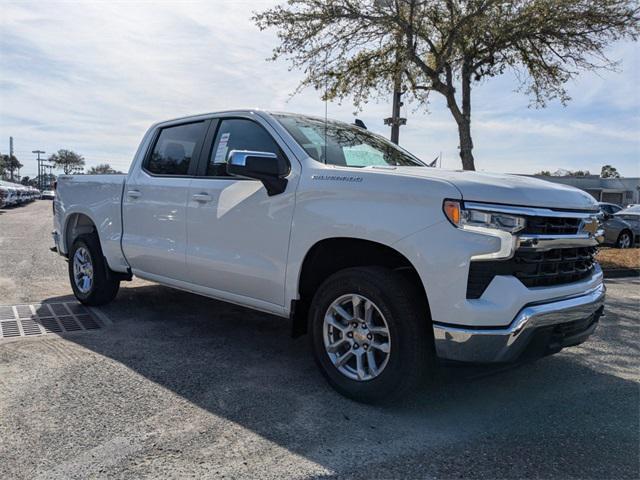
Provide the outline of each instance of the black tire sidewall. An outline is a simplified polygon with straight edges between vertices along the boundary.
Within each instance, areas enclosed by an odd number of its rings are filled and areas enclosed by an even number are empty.
[[[430,350],[426,318],[418,312],[416,302],[411,302],[407,297],[407,293],[412,290],[402,276],[386,269],[374,267],[348,269],[333,275],[322,284],[313,299],[310,313],[311,342],[316,362],[331,385],[342,394],[353,399],[370,403],[376,403],[394,399],[402,395],[424,377],[424,370],[427,366]],[[355,293],[359,294],[374,302],[384,316],[390,331],[391,341],[391,353],[387,364],[381,374],[375,378],[367,381],[356,381],[345,376],[334,366],[325,350],[323,336],[324,316],[330,304],[342,295]]]

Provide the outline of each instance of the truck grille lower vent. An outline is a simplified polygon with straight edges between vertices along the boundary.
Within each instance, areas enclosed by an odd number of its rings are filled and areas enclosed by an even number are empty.
[[[535,287],[561,285],[578,281],[588,277],[593,271],[595,263],[594,257],[597,247],[580,247],[556,249],[542,252],[521,250],[517,251],[512,259],[504,261],[481,261],[471,262],[469,273],[467,289],[467,299],[479,299],[496,275],[507,275],[516,276],[526,287]]]

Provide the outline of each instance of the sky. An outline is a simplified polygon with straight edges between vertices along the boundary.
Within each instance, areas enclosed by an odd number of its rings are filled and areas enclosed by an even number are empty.
[[[8,153],[9,136],[13,136],[15,154],[24,165],[21,175],[36,175],[35,149],[41,149],[48,155],[64,147],[84,155],[88,166],[105,163],[125,172],[146,129],[157,121],[193,114],[240,108],[258,108],[324,116],[325,106],[318,93],[311,88],[291,97],[303,74],[290,69],[287,61],[266,62],[277,42],[275,31],[260,32],[250,20],[251,12],[263,10],[279,2],[268,0],[152,1],[99,1],[73,2],[0,0],[0,153]],[[512,75],[504,75],[479,85],[474,89],[472,126],[477,170],[528,174],[543,170],[587,170],[598,174],[603,164],[612,164],[625,176],[640,176],[640,49],[638,44],[620,43],[611,46],[609,57],[622,62],[617,72],[585,73],[567,87],[573,100],[565,107],[553,102],[545,109],[530,109],[528,97],[515,91],[517,85]],[[456,126],[443,101],[434,94],[428,110],[412,103],[402,108],[408,124],[400,129],[400,144],[429,163],[442,152],[442,168],[460,169]],[[389,130],[382,121],[391,111],[390,102],[369,103],[357,115],[370,129],[388,137]],[[353,122],[355,109],[349,101],[328,104],[328,117]]]

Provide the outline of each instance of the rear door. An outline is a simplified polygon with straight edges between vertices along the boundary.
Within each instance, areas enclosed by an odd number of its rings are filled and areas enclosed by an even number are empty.
[[[167,278],[182,281],[186,279],[186,209],[190,182],[196,171],[198,158],[210,120],[171,124],[158,129],[140,168],[132,172],[125,187],[123,198],[123,228],[122,245],[123,251],[134,273],[142,276]]]
[[[231,300],[237,296],[279,306],[284,304],[284,284],[289,240],[297,182],[291,181],[296,175],[295,171],[290,171],[286,192],[269,197],[261,181],[227,176],[226,163],[230,150],[248,150],[274,153],[291,164],[293,157],[268,124],[259,118],[226,117],[213,121],[201,158],[199,176],[192,181],[187,204],[187,228],[188,232],[187,263],[190,282],[217,292],[224,293],[223,297]],[[299,165],[294,163],[294,169],[299,169]]]

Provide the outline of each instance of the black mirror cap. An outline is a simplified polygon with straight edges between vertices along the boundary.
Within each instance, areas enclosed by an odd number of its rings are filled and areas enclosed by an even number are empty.
[[[288,163],[282,157],[270,152],[259,152],[234,150],[229,153],[229,158],[226,165],[227,173],[230,175],[260,180],[265,187],[269,196],[276,195],[285,191],[288,180],[284,177],[288,174],[290,169]]]

